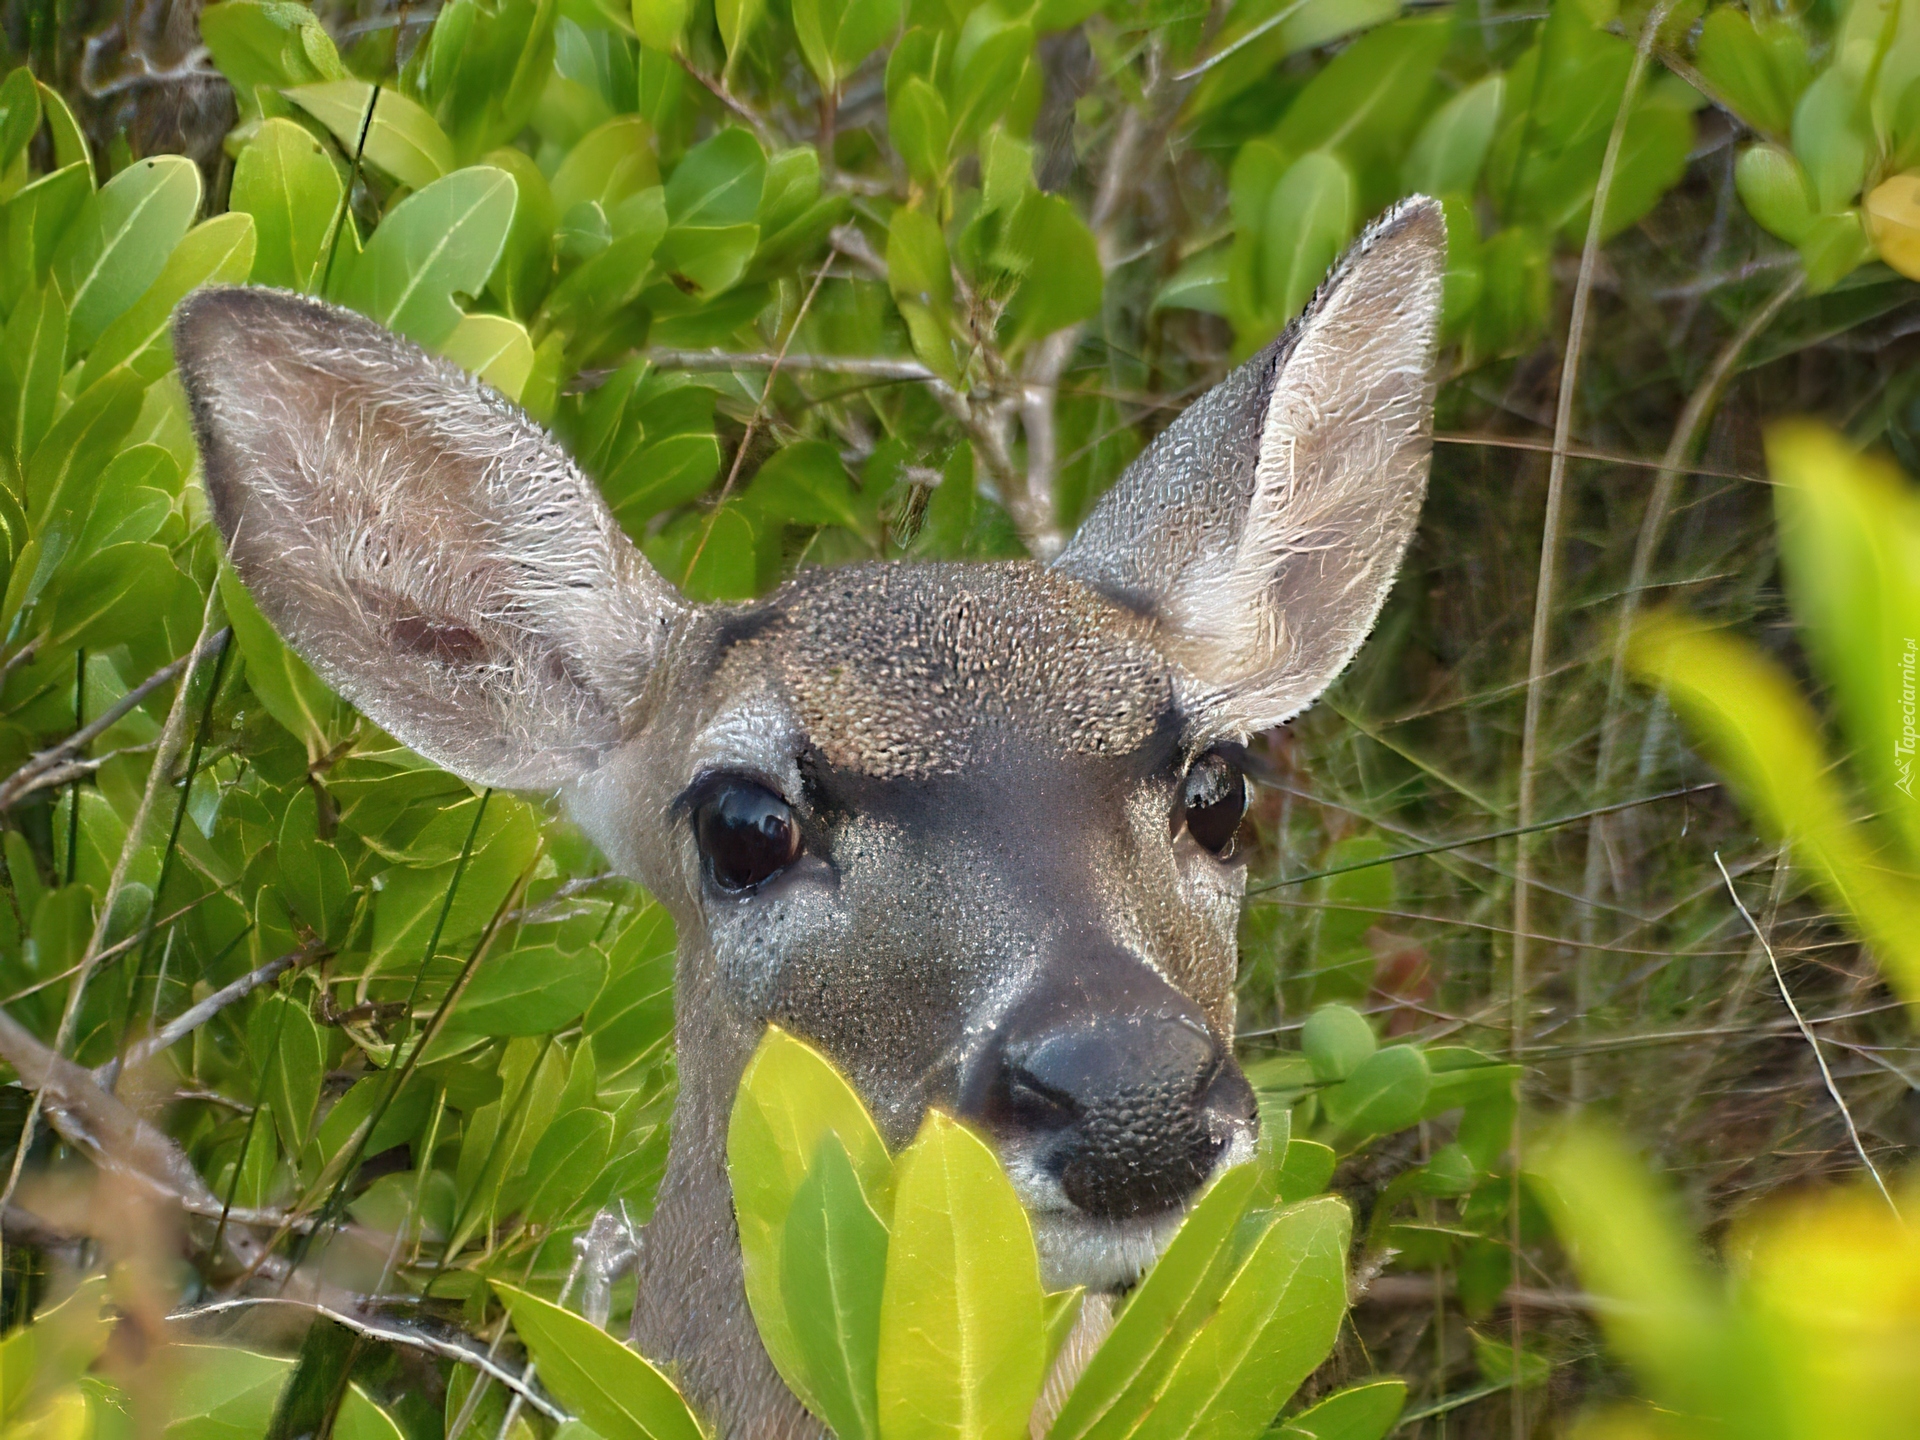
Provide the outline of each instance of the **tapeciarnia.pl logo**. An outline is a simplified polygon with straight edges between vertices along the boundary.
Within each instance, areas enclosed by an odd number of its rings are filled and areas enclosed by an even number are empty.
[[[1896,787],[1910,799],[1914,798],[1913,783],[1913,769],[1916,744],[1916,639],[1907,636],[1899,662],[1901,679],[1900,701],[1901,711],[1900,734],[1895,743]]]

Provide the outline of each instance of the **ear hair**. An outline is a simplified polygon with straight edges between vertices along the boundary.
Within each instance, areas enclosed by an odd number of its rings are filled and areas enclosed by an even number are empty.
[[[1149,597],[1171,653],[1207,684],[1224,718],[1245,732],[1269,728],[1303,710],[1347,664],[1374,623],[1414,528],[1424,494],[1431,439],[1432,369],[1445,264],[1445,224],[1437,202],[1417,196],[1385,215],[1349,250],[1305,310],[1280,338],[1188,409],[1122,477],[1054,563],[1102,592]]]
[[[362,317],[305,297],[262,289],[204,289],[183,304],[175,322],[175,349],[195,420],[210,507],[236,569],[269,619],[325,679],[394,736],[477,783],[520,788],[552,788],[591,767],[630,727],[634,707],[686,607],[624,535],[590,482],[527,416],[477,381]]]

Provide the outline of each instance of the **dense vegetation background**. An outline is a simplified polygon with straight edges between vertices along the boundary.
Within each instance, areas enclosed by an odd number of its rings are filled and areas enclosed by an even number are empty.
[[[1762,426],[1807,413],[1920,467],[1920,371],[1914,368],[1920,241],[1920,20],[1914,0],[1803,5],[1201,0],[460,0],[446,6],[48,2],[0,9],[15,71],[0,90],[0,531],[0,808],[9,881],[0,913],[1,1054],[33,1089],[4,1088],[5,1313],[31,1314],[60,1266],[122,1264],[117,1300],[135,1333],[211,1336],[244,1308],[248,1343],[293,1354],[307,1316],[236,1299],[304,1264],[387,1332],[326,1342],[385,1410],[351,1423],[477,1437],[550,1424],[434,1351],[435,1337],[506,1335],[489,1279],[568,1298],[619,1332],[629,1295],[582,1285],[573,1243],[603,1204],[645,1218],[671,1103],[671,925],[535,800],[475,793],[406,753],[330,697],[221,574],[163,329],[195,284],[242,279],[327,293],[481,372],[564,438],[657,566],[700,599],[747,598],[798,566],[880,557],[1046,557],[1156,431],[1286,322],[1365,220],[1415,190],[1444,197],[1452,233],[1439,435],[1426,520],[1378,632],[1331,697],[1268,746],[1243,944],[1242,1052],[1279,1104],[1298,1094],[1303,1017],[1338,1000],[1429,1058],[1365,1124],[1321,1115],[1355,1219],[1356,1308],[1309,1396],[1378,1371],[1408,1378],[1405,1434],[1557,1433],[1588,1403],[1628,1389],[1516,1164],[1504,1099],[1432,1088],[1468,1046],[1517,1065],[1525,1114],[1600,1107],[1641,1143],[1711,1240],[1764,1196],[1912,1155],[1920,1130],[1908,1017],[1833,902],[1725,792],[1667,703],[1637,683],[1624,640],[1639,613],[1671,605],[1738,628],[1811,685],[1779,579]],[[1831,1089],[1733,898],[1741,897],[1826,1052]],[[92,1176],[116,1155],[173,1198]],[[206,1382],[252,1404],[277,1369]]]

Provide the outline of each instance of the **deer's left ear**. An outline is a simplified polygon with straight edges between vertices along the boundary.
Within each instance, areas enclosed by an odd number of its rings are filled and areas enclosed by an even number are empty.
[[[1216,691],[1230,723],[1249,732],[1280,724],[1306,707],[1351,660],[1377,617],[1419,516],[1431,449],[1432,372],[1447,246],[1441,206],[1418,196],[1387,213],[1350,249],[1302,315],[1279,339],[1189,408],[1115,484],[1055,563],[1065,573],[1153,612],[1163,626],[1169,652]]]

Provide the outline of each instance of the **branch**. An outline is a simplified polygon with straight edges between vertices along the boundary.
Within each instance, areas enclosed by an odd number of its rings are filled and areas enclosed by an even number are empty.
[[[723,372],[735,369],[772,369],[777,361],[783,370],[863,376],[869,378],[938,383],[938,376],[919,362],[879,358],[829,356],[806,354],[788,354],[783,359],[770,352],[728,353],[717,350],[649,349],[644,356],[658,368],[694,372]]]
[[[226,643],[231,629],[223,628],[209,639],[208,644],[160,669],[137,686],[96,719],[61,742],[37,753],[4,780],[0,780],[0,812],[4,812],[35,791],[61,782],[65,776],[53,777],[47,773],[69,761],[156,690],[176,678],[206,648]]]
[[[151,1036],[131,1047],[125,1055],[106,1062],[92,1073],[102,1086],[111,1086],[122,1070],[134,1067],[170,1048],[230,1005],[275,980],[289,969],[308,963],[322,952],[317,942],[310,942],[251,971],[206,997],[176,1017]]]
[[[99,1086],[90,1071],[55,1053],[4,1010],[0,1010],[0,1058],[12,1066],[63,1140],[87,1155],[99,1168],[126,1177],[193,1214],[217,1219],[223,1207],[176,1143]],[[267,1254],[255,1238],[228,1228],[225,1246],[242,1265],[259,1266]]]

